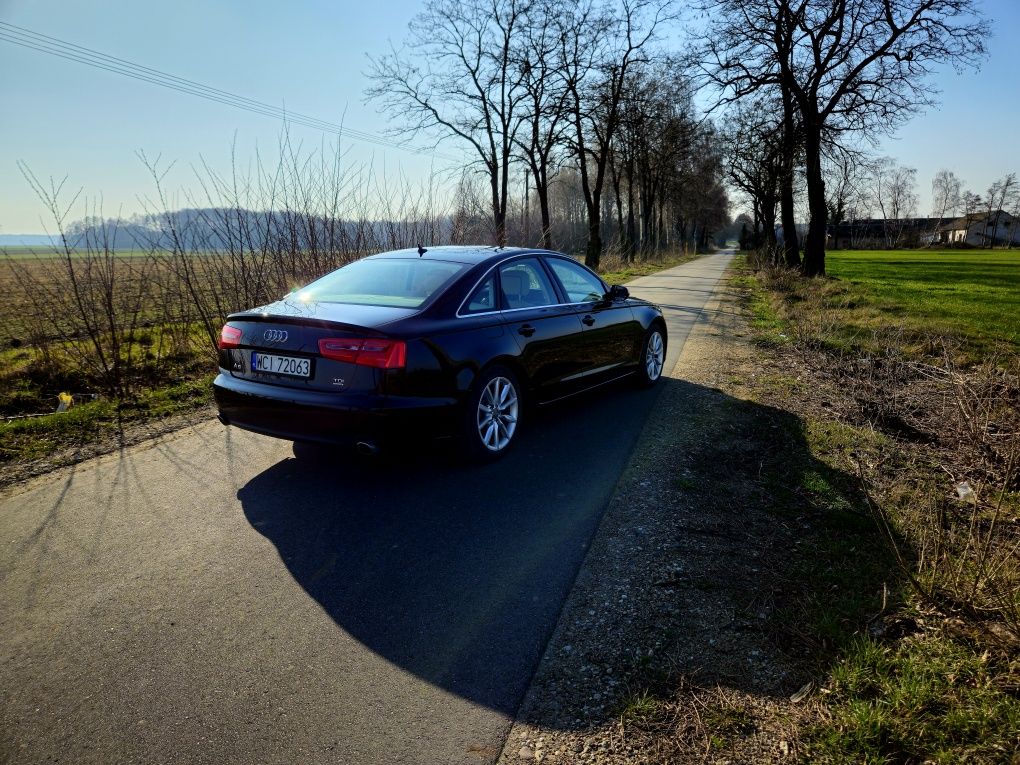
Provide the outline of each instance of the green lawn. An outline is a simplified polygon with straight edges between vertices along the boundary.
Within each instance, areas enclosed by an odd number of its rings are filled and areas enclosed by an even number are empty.
[[[989,446],[1013,431],[1005,426],[980,443],[966,431],[970,403],[981,397],[980,410],[1011,416],[1013,401],[1007,386],[990,392],[983,388],[962,396],[960,408],[943,406],[953,383],[932,387],[904,375],[885,379],[879,366],[851,364],[839,356],[907,354],[942,365],[940,337],[946,337],[957,360],[979,362],[996,352],[1017,354],[1020,337],[1020,252],[837,251],[827,253],[828,279],[807,279],[780,269],[763,269],[753,274],[740,267],[732,283],[743,290],[754,342],[765,349],[793,346],[797,352],[773,354],[751,386],[752,395],[790,411],[804,427],[793,439],[779,429],[752,434],[783,460],[778,471],[766,461],[756,474],[770,500],[806,517],[802,541],[790,550],[783,596],[802,598],[784,620],[825,650],[816,652],[821,689],[817,716],[801,737],[803,763],[1015,763],[1020,701],[1014,689],[1015,647],[981,630],[1008,623],[1017,598],[1014,537],[1001,531],[993,538],[978,512],[954,504],[954,475],[973,476],[982,459],[997,460],[983,488],[991,506],[1012,507],[1011,441]],[[993,567],[995,582],[959,586],[955,573],[972,569],[978,534],[989,534],[981,544],[1005,561]],[[907,570],[927,596],[915,592],[870,517],[888,518]],[[1001,612],[978,603],[979,589],[1000,594]],[[924,424],[916,433],[898,430],[902,412]],[[937,570],[928,562],[933,548],[946,552]],[[839,370],[838,386],[826,379],[830,365]],[[870,627],[885,624],[894,628],[885,632]]]
[[[827,307],[838,310],[850,303],[846,317],[851,326],[864,329],[882,324],[900,326],[910,332],[935,332],[957,338],[978,350],[988,350],[1003,344],[1014,350],[1020,349],[1020,251],[829,251],[826,258],[828,274],[842,282],[844,289],[832,288],[826,296]]]

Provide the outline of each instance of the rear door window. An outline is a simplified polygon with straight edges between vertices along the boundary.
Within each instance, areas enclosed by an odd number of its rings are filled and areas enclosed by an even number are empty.
[[[554,305],[559,303],[556,293],[540,262],[535,258],[526,258],[512,261],[500,267],[500,282],[504,310],[510,310]]]

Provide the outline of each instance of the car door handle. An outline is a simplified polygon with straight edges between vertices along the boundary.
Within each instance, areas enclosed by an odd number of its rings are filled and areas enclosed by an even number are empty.
[[[585,325],[589,326],[593,326],[595,322],[595,318],[589,314],[584,316],[581,320]]]
[[[526,324],[519,327],[518,332],[525,337],[529,337],[533,335],[536,331],[534,327],[529,324]]]

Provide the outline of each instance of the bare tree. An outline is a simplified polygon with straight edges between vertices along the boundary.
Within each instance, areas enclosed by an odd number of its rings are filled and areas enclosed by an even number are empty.
[[[910,115],[934,103],[936,91],[929,78],[938,65],[977,66],[985,52],[989,26],[982,18],[976,0],[712,0],[708,4],[718,15],[708,34],[706,70],[714,82],[724,89],[730,99],[766,88],[789,89],[800,116],[804,142],[805,170],[810,221],[805,243],[804,272],[809,275],[824,274],[828,214],[822,160],[825,142],[845,133],[881,134],[893,130]]]
[[[855,203],[863,192],[864,177],[871,165],[869,158],[860,152],[846,150],[834,145],[824,158],[824,168],[827,198],[828,218],[831,224],[841,224],[856,213]]]
[[[669,0],[621,0],[619,7],[597,7],[589,1],[573,5],[565,4],[559,16],[561,63],[569,96],[570,117],[573,125],[572,140],[588,217],[588,238],[585,261],[592,268],[598,268],[603,247],[602,232],[602,206],[613,144],[621,119],[621,107],[631,68],[649,60],[650,48],[662,24],[671,18]]]
[[[883,157],[872,164],[868,179],[868,189],[875,206],[882,215],[885,245],[888,249],[902,246],[906,219],[914,216],[918,202],[916,191],[916,169],[899,165],[892,158]]]
[[[565,83],[557,19],[561,4],[555,0],[542,0],[531,7],[528,22],[523,28],[521,48],[514,53],[517,59],[516,64],[521,74],[521,85],[525,92],[525,112],[523,128],[515,139],[521,160],[525,163],[534,183],[541,220],[541,245],[549,250],[553,245],[549,190],[550,184],[561,161],[559,150],[565,145],[570,126],[568,108],[569,91]]]
[[[984,203],[982,197],[978,194],[968,190],[963,192],[961,199],[961,208],[965,218],[969,218],[977,213]]]
[[[370,59],[368,99],[379,102],[383,110],[402,122],[394,131],[406,135],[427,134],[460,140],[476,158],[488,179],[496,244],[505,245],[510,174],[518,136],[527,115],[528,90],[517,49],[531,4],[529,0],[428,0],[424,10],[410,22],[407,48]]]
[[[1017,191],[1017,178],[1016,173],[1010,173],[996,181],[988,188],[987,197],[988,213],[985,224],[986,230],[987,248],[992,249],[999,235],[1004,208],[1008,206],[1010,200]],[[988,229],[992,230],[990,235]]]
[[[106,219],[97,203],[87,203],[90,214],[77,225],[67,225],[68,214],[81,195],[80,190],[66,198],[63,181],[44,184],[21,162],[18,168],[54,220],[57,243],[52,252],[35,262],[31,259],[6,258],[6,263],[27,299],[28,316],[20,317],[27,326],[37,325],[30,331],[44,358],[51,357],[50,340],[58,340],[59,355],[71,361],[84,386],[94,385],[119,403],[131,399],[146,376],[158,377],[164,368],[165,354],[144,354],[143,345],[152,343],[152,333],[142,331],[145,324],[165,319],[166,305],[153,302],[155,260],[149,251],[129,260],[118,257],[119,219]],[[45,330],[37,326],[45,322]]]
[[[784,171],[782,147],[777,139],[782,128],[767,100],[749,100],[732,111],[722,135],[726,154],[726,171],[728,180],[740,190],[751,204],[753,220],[753,244],[775,248],[778,244],[776,236],[776,220],[781,178]]]
[[[1018,222],[1020,222],[1020,187],[1014,187],[1013,191],[1006,201],[1009,207],[1009,212],[1011,219],[1009,226],[1010,234],[1006,244],[1007,249],[1011,249],[1016,241]]]
[[[681,177],[690,182],[700,169],[705,169],[717,182],[721,167],[697,168],[690,158],[705,134],[705,129],[694,116],[693,85],[680,68],[668,60],[634,68],[626,89],[621,110],[622,117],[612,156],[622,155],[622,171],[614,171],[614,191],[622,177],[627,186],[627,250],[632,256],[639,248],[647,252],[665,247],[667,233],[661,222],[676,211],[671,189],[675,191],[675,181]]]
[[[684,155],[684,163],[670,177],[666,192],[668,196],[675,228],[680,239],[698,248],[707,247],[714,234],[728,224],[730,203],[725,189],[722,184],[722,158],[719,142],[714,130],[710,128],[697,132],[690,151]]]
[[[937,223],[931,237],[930,243],[934,243],[938,239],[938,234],[947,216],[953,216],[959,210],[961,203],[962,182],[951,170],[942,169],[937,172],[932,181],[931,189],[932,193],[932,217],[937,218]]]

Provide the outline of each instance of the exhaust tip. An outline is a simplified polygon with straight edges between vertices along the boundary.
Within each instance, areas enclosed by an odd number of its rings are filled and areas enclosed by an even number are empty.
[[[362,441],[358,441],[355,448],[358,454],[368,456],[375,456],[380,452],[379,447],[373,443]]]
[[[226,415],[221,412],[218,412],[217,417],[218,421],[225,426],[229,426],[230,422]]]

